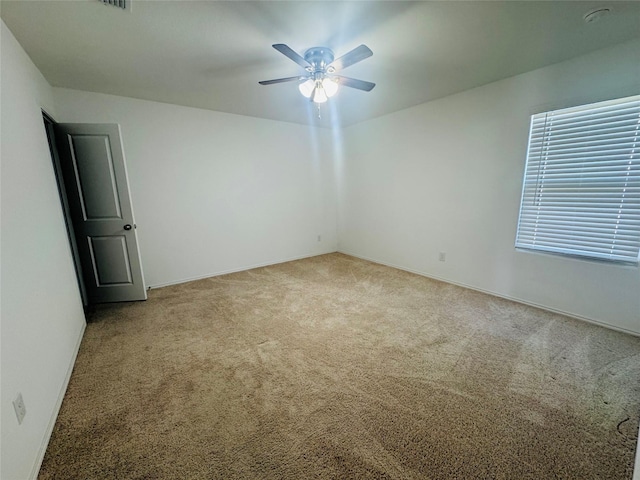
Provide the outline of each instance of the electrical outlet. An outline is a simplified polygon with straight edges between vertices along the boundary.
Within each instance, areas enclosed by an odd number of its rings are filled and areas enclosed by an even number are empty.
[[[23,398],[21,393],[18,393],[17,397],[13,400],[13,404],[17,419],[19,424],[22,424],[24,418],[26,414],[26,409]]]
[[[446,253],[444,252],[440,252],[438,258],[440,262],[445,262],[446,260]]]
[[[322,235],[317,235],[317,241],[320,242],[321,242],[322,237],[320,236]]]

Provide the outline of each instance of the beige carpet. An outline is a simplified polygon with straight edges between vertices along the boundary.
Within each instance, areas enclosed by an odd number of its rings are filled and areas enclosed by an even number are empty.
[[[309,478],[468,479],[631,479],[640,410],[640,338],[631,336],[337,253],[150,291],[148,302],[100,307],[91,318],[39,478],[44,479],[305,479]]]

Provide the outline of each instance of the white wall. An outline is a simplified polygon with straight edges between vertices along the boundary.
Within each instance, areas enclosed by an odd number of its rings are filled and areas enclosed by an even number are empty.
[[[336,195],[331,152],[324,149],[329,132],[291,124],[135,99],[56,88],[54,92],[58,122],[119,123],[121,127],[145,278],[148,285],[156,286],[313,255],[335,251],[337,246]]]
[[[640,40],[504,80],[356,125],[345,130],[346,146],[345,159],[339,172],[339,250],[344,252],[507,297],[538,305],[640,334],[640,270],[636,267],[615,266],[554,256],[516,252],[514,245],[526,151],[530,115],[536,111],[640,93]],[[438,252],[446,252],[446,262],[438,262]]]
[[[332,251],[338,247],[342,251],[640,333],[640,270],[519,252],[513,249],[529,116],[533,111],[637,92],[640,85],[640,42],[635,42],[533,72],[350,127],[334,138],[330,132],[289,124],[113,96],[50,88],[2,23],[1,103],[2,296],[1,317],[2,478],[23,479],[35,473],[85,324],[40,113],[41,106],[63,122],[115,122],[121,124],[146,280],[154,286]],[[25,397],[28,415],[19,427],[10,402],[19,390]],[[336,229],[336,196],[339,204],[339,246]],[[338,192],[332,166],[339,161]],[[437,262],[440,251],[447,252],[447,262]]]
[[[23,480],[36,474],[51,431],[85,325],[84,317],[40,108],[52,113],[53,101],[51,88],[2,21],[1,30],[0,98],[1,104],[1,269],[1,450],[0,478],[10,480]],[[19,391],[23,394],[27,412],[23,423],[19,426],[11,403]]]

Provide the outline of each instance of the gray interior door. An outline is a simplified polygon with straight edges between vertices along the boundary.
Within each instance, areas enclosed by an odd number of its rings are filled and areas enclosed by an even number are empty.
[[[56,138],[61,167],[85,285],[89,303],[97,303],[142,300],[147,299],[139,253],[136,230],[119,127],[117,124],[56,124]]]

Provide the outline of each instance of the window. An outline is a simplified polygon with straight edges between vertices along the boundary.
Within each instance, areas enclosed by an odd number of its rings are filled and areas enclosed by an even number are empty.
[[[516,243],[517,248],[576,256],[638,265],[640,245],[640,95],[620,99],[532,115]]]

